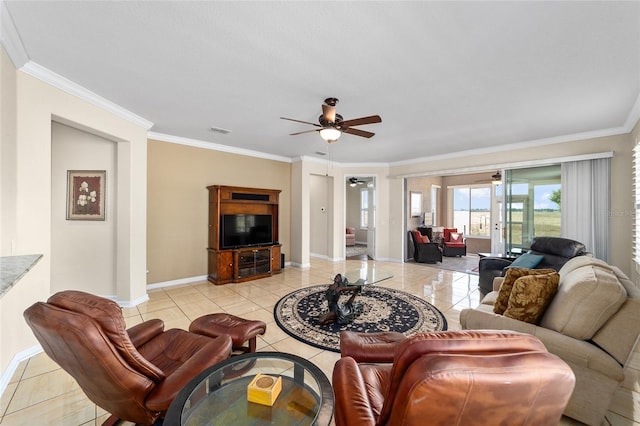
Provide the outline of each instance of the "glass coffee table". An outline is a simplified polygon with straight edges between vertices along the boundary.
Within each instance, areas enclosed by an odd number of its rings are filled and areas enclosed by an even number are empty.
[[[384,280],[392,278],[393,276],[392,274],[386,271],[378,269],[372,266],[366,266],[359,269],[347,271],[343,276],[347,278],[349,285],[360,285],[362,286],[371,285]]]
[[[315,365],[309,361],[296,355],[278,352],[256,352],[233,357],[209,368],[192,380],[179,393],[169,408],[165,417],[165,425],[232,425],[236,424],[249,425],[329,425],[333,416],[334,398],[332,387],[326,375]],[[282,377],[282,388],[272,407],[247,401],[247,387],[258,373]]]

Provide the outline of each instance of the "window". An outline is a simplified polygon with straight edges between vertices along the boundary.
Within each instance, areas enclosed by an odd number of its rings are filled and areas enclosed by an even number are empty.
[[[360,229],[367,229],[369,225],[369,191],[366,187],[360,190],[360,199],[361,203],[360,210]]]
[[[425,225],[431,224],[432,225],[437,224],[438,212],[438,208],[439,196],[440,186],[433,185],[431,188],[431,195],[430,206],[431,204],[430,220],[428,224],[425,213]]]
[[[466,235],[483,236],[490,236],[491,217],[490,216],[492,186],[470,186],[468,187],[458,187],[453,189],[453,207],[454,213],[453,226]]]

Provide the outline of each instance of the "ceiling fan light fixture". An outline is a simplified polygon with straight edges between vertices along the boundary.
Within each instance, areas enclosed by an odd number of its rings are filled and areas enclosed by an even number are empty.
[[[328,127],[330,128],[324,128],[320,130],[320,136],[326,141],[330,143],[336,141],[341,135],[342,134],[340,130],[334,128]]]
[[[493,185],[501,185],[502,183],[502,176],[499,170],[495,173],[495,174],[491,176]]]

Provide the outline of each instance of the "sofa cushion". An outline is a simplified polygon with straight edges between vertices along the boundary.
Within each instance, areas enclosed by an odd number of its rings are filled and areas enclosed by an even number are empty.
[[[502,315],[507,308],[509,299],[513,285],[517,279],[528,275],[547,274],[555,272],[553,269],[538,269],[516,268],[508,268],[501,285],[494,306],[494,312]]]
[[[515,268],[513,267],[532,269],[539,265],[542,260],[545,257],[541,255],[537,255],[529,253],[525,253],[514,260],[508,268]]]
[[[559,274],[555,272],[547,274],[528,275],[519,278],[514,282],[511,293],[509,297],[507,309],[504,312],[504,316],[533,324],[537,324],[556,293],[559,281]]]
[[[614,273],[607,264],[596,260],[591,262],[585,260],[589,258],[573,258],[566,263],[561,270],[560,274],[561,278],[557,293],[540,322],[541,326],[561,333],[580,340],[590,340],[594,335],[620,307],[627,298],[627,292]]]

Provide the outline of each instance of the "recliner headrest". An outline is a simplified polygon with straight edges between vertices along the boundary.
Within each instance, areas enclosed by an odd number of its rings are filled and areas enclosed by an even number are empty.
[[[543,254],[547,253],[567,258],[570,258],[585,254],[586,249],[584,244],[574,240],[557,237],[534,237],[531,244],[530,251]]]

